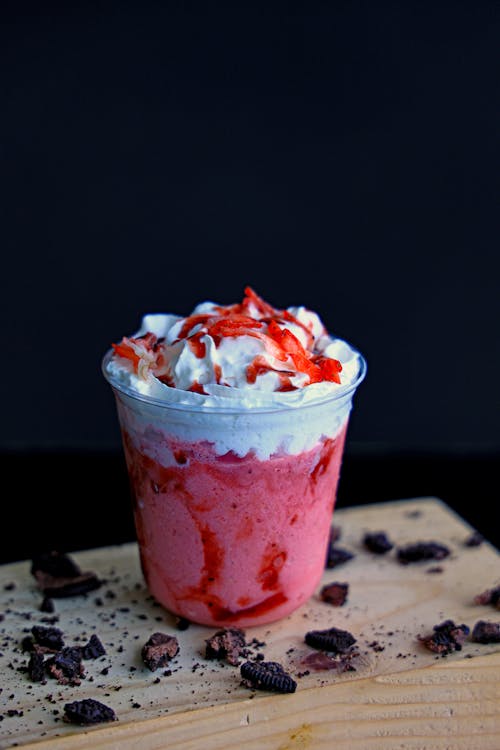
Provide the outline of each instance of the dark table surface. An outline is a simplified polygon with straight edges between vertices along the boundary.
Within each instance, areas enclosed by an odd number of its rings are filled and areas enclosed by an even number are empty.
[[[10,451],[0,454],[0,469],[4,482],[4,516],[0,559],[2,563],[31,558],[37,552],[55,549],[68,552],[134,541],[134,530],[127,475],[121,452]],[[441,499],[493,544],[500,547],[500,529],[498,523],[498,495],[496,483],[500,462],[498,454],[444,453],[417,454],[405,451],[360,451],[348,446],[344,457],[338,493],[337,507],[424,496],[435,496]]]

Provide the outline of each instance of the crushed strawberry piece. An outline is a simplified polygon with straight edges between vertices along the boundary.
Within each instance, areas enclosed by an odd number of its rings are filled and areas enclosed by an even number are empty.
[[[210,319],[207,324],[207,333],[214,338],[221,337],[231,337],[243,335],[251,335],[250,330],[262,328],[263,324],[261,322],[250,317],[238,314],[229,316],[215,319]]]
[[[192,392],[195,392],[204,395],[206,395],[206,391],[204,389],[202,384],[201,384],[197,381],[195,381],[188,390]]]
[[[303,331],[306,336],[308,348],[312,348],[314,341],[314,337],[311,330],[303,323],[294,316],[287,310],[283,310],[281,313],[282,319],[284,322],[288,322],[292,323],[303,330]]]
[[[340,361],[332,358],[322,357],[318,357],[316,360],[317,365],[320,367],[324,380],[326,380],[340,384],[341,383],[340,374],[342,367]]]
[[[270,304],[266,302],[249,286],[247,286],[244,291],[245,291],[245,298],[241,304],[248,307],[252,302],[259,312],[264,316],[268,315],[272,316],[276,315],[276,310]]]
[[[128,342],[125,336],[119,344],[112,343],[112,346],[116,355],[121,357],[132,361],[135,366],[140,358],[132,348]]]
[[[198,314],[190,316],[184,320],[181,330],[178,335],[178,339],[185,339],[190,333],[195,326],[205,324],[213,316],[210,314]]]
[[[148,352],[154,352],[157,341],[157,338],[154,334],[149,332],[143,336],[135,338],[132,337],[128,338],[124,336],[119,344],[112,344],[113,349],[117,355],[130,360],[136,366],[140,360],[142,355]]]
[[[189,345],[191,349],[198,358],[203,358],[206,354],[206,344],[202,339],[205,334],[202,332],[198,332],[192,336],[187,339]]]
[[[294,334],[286,328],[281,329],[275,321],[269,321],[268,330],[272,337],[278,342],[281,347],[291,358],[297,371],[309,375],[310,383],[319,382],[324,379],[320,368],[311,361],[311,357]]]

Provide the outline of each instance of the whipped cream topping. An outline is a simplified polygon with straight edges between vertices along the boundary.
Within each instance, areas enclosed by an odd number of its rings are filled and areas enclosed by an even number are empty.
[[[187,318],[169,314],[151,314],[144,316],[138,332],[113,345],[113,355],[107,359],[105,373],[113,385],[159,401],[202,407],[237,409],[293,406],[320,401],[358,382],[361,369],[361,356],[345,341],[329,335],[318,315],[302,306],[278,310],[260,298],[251,288],[246,287],[243,302],[232,305],[219,305],[212,302],[201,302]]]
[[[103,359],[103,372],[115,392],[120,423],[139,450],[164,466],[176,465],[172,441],[212,445],[217,455],[254,456],[261,461],[278,454],[296,455],[315,446],[320,440],[342,438],[351,408],[354,391],[364,376],[366,367],[363,357],[346,342],[329,334],[317,314],[303,307],[276,310],[247,287],[243,303],[223,306],[208,301],[198,305],[187,318],[169,314],[150,314],[145,316],[137,333],[116,343]]]

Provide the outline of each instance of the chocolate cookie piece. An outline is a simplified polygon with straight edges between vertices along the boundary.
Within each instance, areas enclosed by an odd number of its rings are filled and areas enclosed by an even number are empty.
[[[55,609],[55,606],[53,600],[49,597],[45,596],[42,601],[39,608],[41,612],[45,613],[50,614],[54,613]]]
[[[37,626],[33,626],[31,631],[33,635],[34,641],[38,646],[42,646],[47,651],[57,652],[61,650],[64,646],[63,632],[55,627]]]
[[[432,633],[426,636],[419,636],[418,640],[430,650],[443,656],[456,651],[460,651],[464,642],[470,631],[469,627],[465,624],[457,625],[451,620],[447,620],[439,624],[434,626]]]
[[[316,671],[335,670],[339,673],[350,671],[356,671],[356,668],[352,662],[359,656],[359,652],[352,648],[344,653],[335,655],[329,654],[324,651],[317,651],[311,652],[303,658],[301,663],[309,669]]]
[[[317,649],[337,653],[345,653],[357,640],[350,632],[333,627],[325,630],[316,630],[308,631],[305,635],[305,642],[310,646]]]
[[[240,672],[243,679],[243,683],[248,687],[263,690],[268,690],[283,693],[294,693],[298,684],[293,679],[283,668],[279,663],[262,661],[258,662],[247,661],[242,664],[240,668]]]
[[[482,534],[479,531],[475,530],[464,540],[464,546],[469,547],[477,547],[482,545],[485,540]]]
[[[85,673],[82,663],[82,656],[80,647],[66,647],[45,662],[45,666],[47,673],[58,681],[61,685],[80,685],[80,679]]]
[[[174,657],[176,656],[179,650],[179,645],[176,637],[158,632],[155,632],[148,640],[142,648],[141,652],[142,658],[146,666],[152,671],[164,666]]]
[[[334,544],[330,544],[327,550],[327,555],[325,565],[326,568],[331,569],[345,563],[354,558],[355,555],[347,549],[335,546]]]
[[[329,543],[332,544],[336,542],[338,542],[342,535],[342,530],[340,526],[336,525],[332,525],[330,528],[329,539]]]
[[[244,655],[246,644],[244,631],[238,628],[225,628],[218,631],[210,638],[205,641],[206,645],[205,657],[208,659],[217,659],[226,661],[231,665],[236,667],[239,663],[239,657]]]
[[[337,546],[337,542],[341,537],[341,527],[331,525],[330,529],[325,562],[325,567],[330,569],[349,561],[354,557],[354,554],[346,549]]]
[[[33,682],[43,682],[45,678],[44,658],[42,654],[37,652],[33,652],[30,656],[27,668],[28,675]]]
[[[323,586],[320,592],[320,597],[323,601],[332,605],[333,606],[343,606],[346,602],[349,589],[349,584],[347,583],[333,582],[324,586]]]
[[[72,559],[64,553],[56,551],[42,553],[34,557],[31,564],[31,574],[36,577],[36,573],[41,572],[55,578],[74,578],[80,575],[80,569]]]
[[[408,564],[416,562],[432,560],[441,560],[449,556],[450,552],[449,548],[443,544],[432,541],[426,542],[419,542],[398,548],[397,553],[397,557],[400,563],[404,564]]]
[[[95,659],[107,653],[103,645],[97,635],[93,634],[89,640],[84,646],[80,647],[81,655],[84,660]]]
[[[474,597],[474,603],[480,605],[486,605],[490,604],[496,608],[500,609],[500,585],[493,588],[488,589],[482,592]]]
[[[371,552],[377,554],[384,554],[391,550],[394,545],[389,539],[386,533],[382,531],[377,532],[367,532],[363,538],[363,545]]]
[[[473,627],[471,638],[474,642],[485,644],[492,643],[500,643],[500,622],[493,622],[480,620]]]
[[[106,722],[115,721],[117,718],[112,708],[94,699],[89,698],[65,704],[64,709],[64,716],[65,720],[71,723],[81,725],[88,725]]]
[[[43,593],[45,598],[62,598],[85,594],[100,587],[102,583],[94,572],[82,572],[76,564],[68,555],[54,551],[49,553],[44,553],[32,559],[31,572],[37,582],[38,586]]]

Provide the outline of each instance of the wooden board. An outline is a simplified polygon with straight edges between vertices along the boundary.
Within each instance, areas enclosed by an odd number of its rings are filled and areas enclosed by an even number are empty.
[[[71,555],[83,570],[94,570],[107,583],[89,596],[56,601],[57,626],[64,632],[66,644],[83,643],[95,632],[105,645],[107,654],[96,661],[86,661],[86,676],[79,686],[62,686],[50,678],[45,684],[33,683],[22,670],[28,659],[19,644],[34,624],[44,624],[45,615],[38,610],[41,600],[26,562],[3,566],[0,588],[1,638],[0,748],[18,745],[39,750],[155,750],[169,747],[190,750],[230,750],[243,743],[248,750],[286,750],[294,748],[330,748],[356,750],[473,748],[500,749],[500,644],[480,645],[467,640],[462,651],[438,658],[416,639],[446,618],[472,626],[480,619],[499,621],[498,609],[472,603],[475,594],[500,583],[499,554],[491,545],[465,547],[471,528],[438,499],[424,498],[337,510],[333,522],[343,530],[339,545],[356,554],[350,562],[326,572],[321,585],[334,581],[350,583],[348,601],[343,607],[332,607],[314,596],[307,605],[280,623],[246,630],[248,642],[254,639],[253,652],[280,663],[298,679],[297,692],[287,695],[251,691],[242,685],[238,668],[204,659],[205,640],[216,630],[193,625],[184,631],[176,630],[174,618],[155,604],[144,588],[135,544],[85,551]],[[333,626],[349,630],[356,638],[360,653],[353,672],[307,671],[302,661],[312,650],[303,642],[306,630]],[[397,562],[395,550],[382,557],[366,552],[361,542],[364,532],[385,530],[397,546],[412,542],[434,540],[447,544],[453,553],[440,563],[421,563],[405,566]],[[141,661],[140,646],[157,630],[177,635],[181,647],[168,675],[150,672]],[[61,721],[65,702],[92,697],[114,708],[119,721],[84,729]]]

